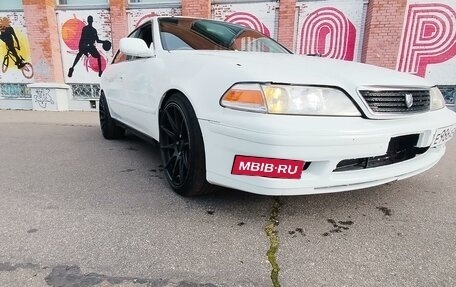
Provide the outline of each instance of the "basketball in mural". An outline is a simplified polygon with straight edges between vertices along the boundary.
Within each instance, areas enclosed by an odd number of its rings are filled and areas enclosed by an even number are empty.
[[[264,34],[269,37],[271,36],[269,29],[254,15],[246,12],[236,12],[227,16],[224,20],[224,21],[241,25],[258,31]]]

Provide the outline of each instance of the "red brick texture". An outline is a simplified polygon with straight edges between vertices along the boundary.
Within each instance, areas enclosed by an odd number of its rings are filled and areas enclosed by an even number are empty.
[[[406,8],[407,0],[370,0],[369,3],[366,24],[366,29],[364,39],[362,62],[393,69],[395,69],[400,45],[402,30],[404,22],[404,16]]]
[[[289,49],[293,51],[293,43],[295,31],[296,7],[296,0],[282,0],[279,2],[278,21],[278,41]]]
[[[211,18],[211,1],[209,0],[182,0],[182,15],[184,16],[188,16],[206,18]]]
[[[55,12],[56,0],[23,0],[24,11],[29,40],[31,48],[32,62],[41,65],[41,69],[35,70],[35,82],[63,82],[62,60],[61,59],[57,18]],[[395,69],[399,52],[402,31],[404,23],[404,16],[408,0],[370,0],[368,6],[367,19],[363,45],[362,62],[385,67]],[[296,0],[280,0],[278,14],[278,40],[288,48],[292,50],[295,35],[296,9]],[[127,0],[110,0],[110,13],[112,29],[113,50],[115,51],[118,47],[119,40],[128,33]],[[182,0],[182,15],[206,18],[211,18],[211,0]]]
[[[128,30],[128,20],[126,12],[127,0],[110,0],[110,14],[111,18],[112,40],[112,51],[116,51],[119,46],[119,42],[122,37],[126,37]]]
[[[64,82],[59,44],[57,18],[55,12],[56,0],[23,0],[24,17],[26,22],[28,38],[31,49],[32,63],[44,63],[45,67],[41,69],[35,69],[34,76],[35,82],[49,82],[62,83]]]

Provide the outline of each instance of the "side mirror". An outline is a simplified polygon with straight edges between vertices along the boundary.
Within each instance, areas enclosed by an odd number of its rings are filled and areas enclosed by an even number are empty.
[[[120,51],[124,54],[130,56],[140,57],[145,58],[153,57],[154,55],[152,48],[147,47],[146,43],[142,39],[136,38],[122,38],[120,41]]]

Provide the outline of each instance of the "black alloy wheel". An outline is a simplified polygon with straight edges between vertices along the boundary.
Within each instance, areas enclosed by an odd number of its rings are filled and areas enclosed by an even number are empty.
[[[194,196],[207,193],[212,191],[212,186],[206,180],[205,159],[204,146],[201,131],[194,111],[189,101],[181,93],[175,93],[164,104],[160,112],[159,129],[160,127],[160,148],[162,161],[166,178],[173,189],[179,194],[185,196]]]
[[[104,138],[109,139],[119,139],[124,137],[125,131],[124,129],[116,125],[110,114],[108,105],[103,90],[100,95],[99,104],[99,115],[100,125]]]

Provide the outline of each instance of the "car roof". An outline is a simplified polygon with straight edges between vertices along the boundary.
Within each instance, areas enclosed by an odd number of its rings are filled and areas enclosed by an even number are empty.
[[[225,21],[216,19],[206,18],[198,17],[180,16],[174,16],[156,15],[158,16],[153,16],[149,19],[152,20],[152,19],[171,18],[184,19],[201,20],[205,20],[217,22],[228,23],[233,24],[231,25],[241,26],[245,28],[249,28],[238,24]]]

